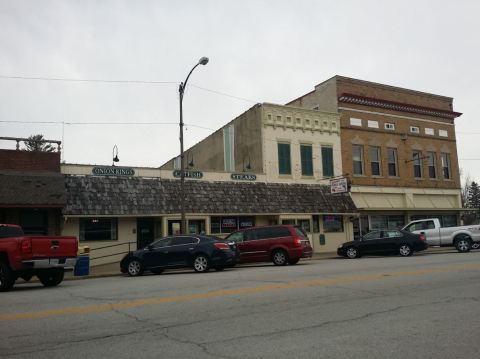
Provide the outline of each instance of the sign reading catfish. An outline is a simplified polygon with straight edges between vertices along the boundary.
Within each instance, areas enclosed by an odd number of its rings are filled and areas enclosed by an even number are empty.
[[[330,186],[331,192],[332,194],[339,193],[343,193],[348,192],[348,179],[344,177],[340,177],[342,178],[331,179],[330,182]]]

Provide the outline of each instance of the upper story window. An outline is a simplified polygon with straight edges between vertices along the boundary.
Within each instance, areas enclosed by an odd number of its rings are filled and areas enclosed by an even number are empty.
[[[397,149],[393,148],[389,148],[387,149],[388,167],[388,176],[395,177],[399,176],[398,175],[397,155]]]
[[[413,167],[414,175],[415,178],[421,178],[422,176],[422,155],[420,151],[413,151],[412,158]]]
[[[425,128],[425,134],[428,135],[434,135],[434,129],[432,128]]]
[[[321,147],[322,157],[322,163],[323,177],[330,177],[334,176],[334,171],[333,152],[333,148],[330,146],[323,146]]]
[[[379,128],[379,126],[378,121],[368,120],[368,127],[371,128]]]
[[[377,147],[373,146],[371,147],[370,148],[370,153],[371,171],[371,175],[374,176],[380,176],[381,174],[381,152],[380,147]]]
[[[385,129],[388,130],[395,130],[395,124],[393,123],[385,123],[384,126]]]
[[[419,134],[420,132],[420,128],[416,126],[410,126],[410,132],[412,133]]]
[[[362,120],[360,119],[354,118],[350,118],[350,125],[353,126],[362,126]]]
[[[429,178],[434,179],[437,177],[436,172],[436,157],[435,152],[428,152],[427,157],[428,161],[429,177]]]
[[[302,176],[313,176],[313,169],[312,150],[312,146],[310,145],[300,145],[301,165]]]
[[[442,167],[443,175],[444,179],[451,179],[450,159],[450,155],[447,153],[442,153],[441,155]]]
[[[291,165],[290,148],[290,144],[288,143],[278,143],[278,156],[279,174],[282,175],[290,175],[291,173]]]
[[[439,130],[439,136],[442,137],[448,137],[448,131],[444,130]]]
[[[356,175],[363,175],[364,173],[363,158],[363,146],[361,145],[353,145],[352,148],[353,174]]]

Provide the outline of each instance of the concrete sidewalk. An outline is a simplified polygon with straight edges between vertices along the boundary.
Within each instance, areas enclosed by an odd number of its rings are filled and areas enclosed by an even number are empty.
[[[65,280],[74,280],[96,278],[116,276],[125,275],[120,272],[120,268],[119,261],[115,263],[95,266],[91,266],[89,270],[89,274],[84,276],[75,276],[73,271],[65,273]],[[454,247],[431,247],[425,251],[421,252],[415,255],[431,254],[448,253],[453,252],[457,252]],[[324,253],[314,253],[314,254],[311,260],[334,259],[336,258],[340,259],[335,252],[328,252]],[[250,266],[247,264],[238,266]]]

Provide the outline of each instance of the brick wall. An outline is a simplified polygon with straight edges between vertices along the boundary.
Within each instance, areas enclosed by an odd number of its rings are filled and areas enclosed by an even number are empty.
[[[43,152],[21,151],[0,149],[0,170],[29,171],[39,171],[60,172],[60,152]]]

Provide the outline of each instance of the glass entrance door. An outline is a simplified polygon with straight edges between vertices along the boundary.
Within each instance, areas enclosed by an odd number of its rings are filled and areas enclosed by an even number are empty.
[[[152,243],[155,237],[154,218],[137,218],[137,250],[145,247]]]

